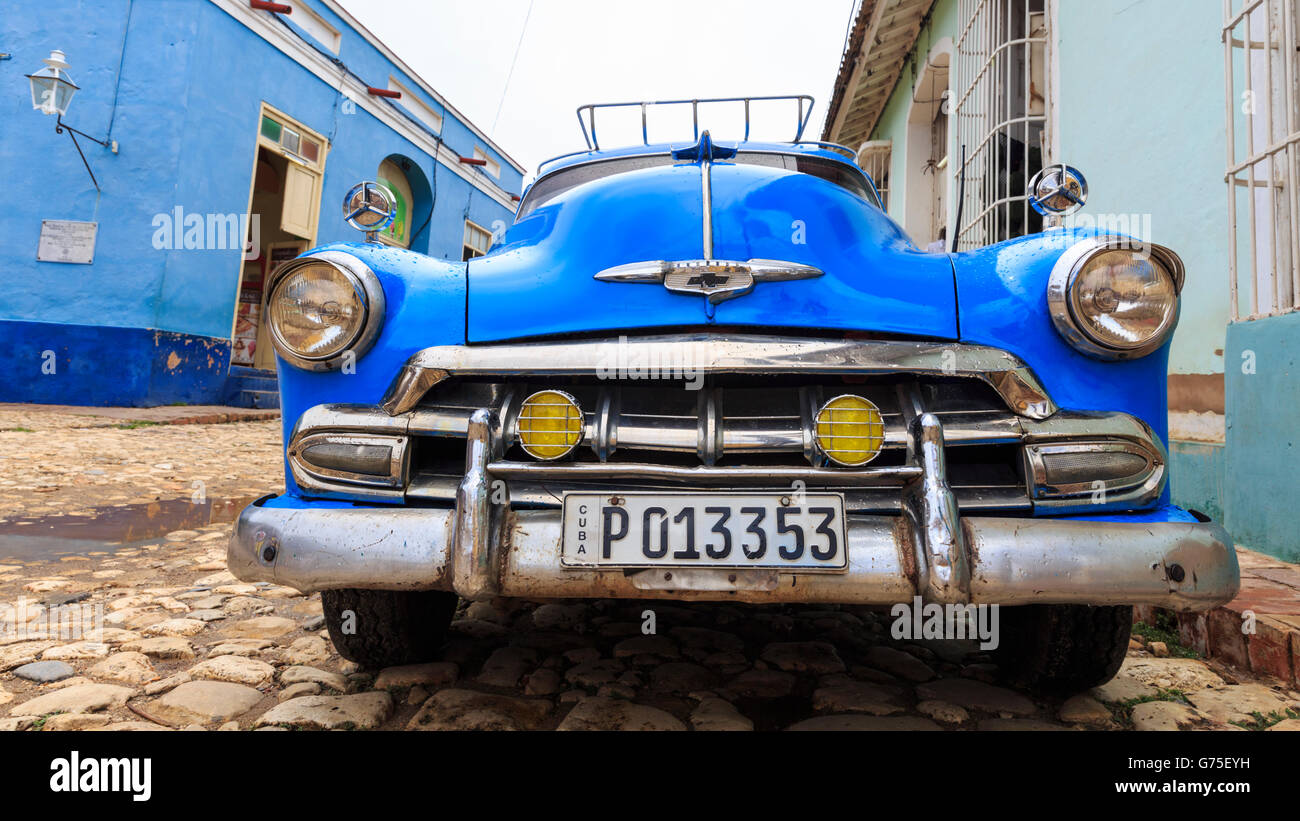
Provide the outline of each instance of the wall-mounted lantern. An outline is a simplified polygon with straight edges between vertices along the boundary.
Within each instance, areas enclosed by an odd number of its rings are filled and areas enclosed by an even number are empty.
[[[67,130],[97,190],[100,190],[96,179],[75,136],[80,135],[117,153],[118,145],[116,141],[97,139],[62,122],[61,118],[66,112],[75,93],[79,88],[72,80],[67,71],[66,55],[60,50],[53,50],[48,58],[44,59],[45,67],[32,74],[24,75],[29,79],[34,109],[46,115],[52,114],[56,115],[56,133],[62,133]]]

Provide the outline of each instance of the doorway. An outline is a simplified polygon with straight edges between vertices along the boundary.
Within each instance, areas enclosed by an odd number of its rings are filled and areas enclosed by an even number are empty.
[[[941,251],[947,243],[949,142],[948,137],[949,69],[951,57],[951,43],[945,38],[930,53],[913,88],[913,100],[908,114],[906,167],[906,210],[904,226],[918,247]]]
[[[249,233],[242,265],[232,334],[231,365],[270,371],[275,370],[275,357],[266,322],[268,290],[266,286],[279,266],[306,251],[315,242],[326,145],[324,139],[268,106],[263,106],[259,129],[249,204]]]

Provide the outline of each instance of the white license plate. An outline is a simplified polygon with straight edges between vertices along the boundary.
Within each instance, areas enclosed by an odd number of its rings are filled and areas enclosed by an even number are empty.
[[[564,495],[562,565],[572,567],[719,567],[840,570],[847,568],[843,498],[841,494],[717,493],[630,493],[606,494],[570,492]]]

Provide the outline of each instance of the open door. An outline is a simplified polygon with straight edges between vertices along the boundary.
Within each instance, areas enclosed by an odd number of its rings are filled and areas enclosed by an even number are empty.
[[[314,244],[317,231],[326,147],[324,138],[264,104],[259,127],[255,165],[250,196],[250,243],[256,250],[255,258],[243,260],[232,338],[231,365],[274,370],[275,360],[265,321],[267,288],[271,275],[280,264],[300,254]]]
[[[314,237],[317,212],[320,198],[320,175],[289,158],[285,180],[283,206],[281,216],[280,227],[282,231],[309,240]]]

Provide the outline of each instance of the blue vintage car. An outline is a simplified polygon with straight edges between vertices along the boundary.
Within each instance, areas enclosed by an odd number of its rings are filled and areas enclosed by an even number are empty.
[[[796,97],[800,117],[791,142],[716,141],[697,124],[682,142],[604,149],[596,139],[597,105],[579,109],[589,148],[542,164],[511,225],[486,256],[452,263],[371,242],[329,244],[284,265],[270,282],[269,320],[280,362],[287,490],[243,510],[229,547],[229,567],[237,577],[321,592],[331,637],[342,656],[374,667],[435,657],[459,598],[611,598],[768,603],[896,604],[1002,605],[1000,662],[1032,686],[1077,689],[1110,679],[1126,651],[1133,603],[1200,611],[1231,600],[1240,582],[1232,541],[1219,525],[1170,503],[1166,441],[1166,361],[1183,281],[1183,264],[1169,249],[1064,226],[963,253],[922,252],[881,208],[876,190],[849,148],[800,140],[811,101]],[[1079,206],[1085,191],[1078,172],[1060,165],[1035,179],[1034,202],[1048,215]],[[344,209],[353,224],[373,233],[391,220],[391,201],[382,187],[366,182],[350,193]]]

